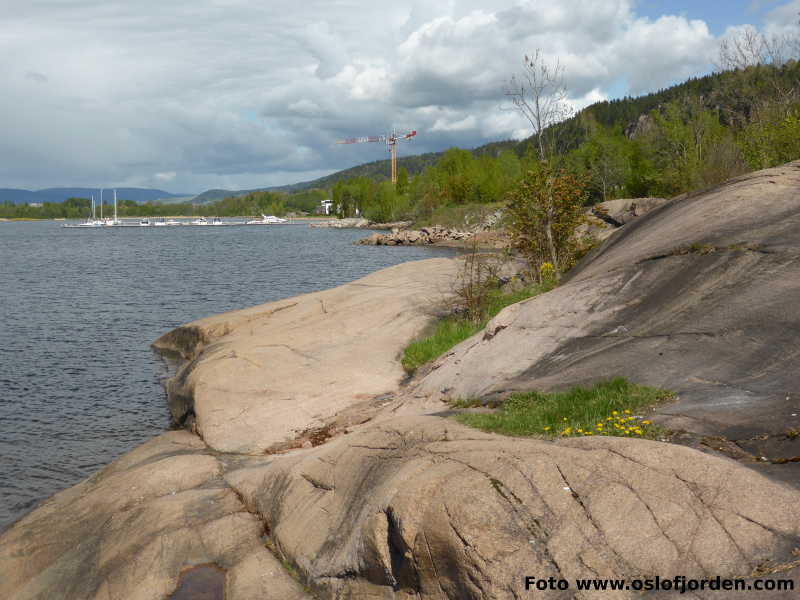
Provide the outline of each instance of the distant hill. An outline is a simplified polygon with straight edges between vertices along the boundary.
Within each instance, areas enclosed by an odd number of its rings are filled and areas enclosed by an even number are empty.
[[[22,189],[6,188],[0,188],[0,203],[4,203],[9,202],[13,204],[23,204],[43,201],[38,199],[36,192]]]
[[[275,186],[244,190],[230,190],[216,189],[208,190],[194,197],[191,201],[196,204],[206,204],[230,197],[243,196],[254,191],[267,191],[292,193],[315,188],[330,188],[338,181],[363,176],[368,178],[389,179],[391,175],[391,161],[386,159],[367,163],[348,168],[317,179],[279,186]],[[435,165],[441,157],[444,152],[435,152],[401,157],[397,159],[398,169],[404,167],[412,176],[420,173],[430,166]],[[519,142],[513,141],[500,141],[487,144],[473,150],[476,155],[489,153],[496,154],[507,149],[515,150]]]
[[[265,187],[261,188],[242,190],[236,190],[214,189],[208,190],[192,198],[191,202],[195,204],[207,204],[221,200],[228,197],[232,197],[243,196],[252,192],[277,189]]]
[[[100,188],[66,187],[64,188],[50,188],[34,191],[20,189],[0,188],[0,202],[10,202],[14,204],[21,204],[41,202],[59,203],[71,197],[88,198],[93,195],[98,202],[100,195]],[[176,194],[157,189],[141,188],[116,188],[118,200],[129,200],[137,202],[151,202],[176,198],[192,198],[193,194]],[[103,198],[106,203],[113,201],[113,189],[104,189]]]

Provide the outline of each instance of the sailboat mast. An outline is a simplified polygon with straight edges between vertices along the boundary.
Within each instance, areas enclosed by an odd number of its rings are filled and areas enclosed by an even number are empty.
[[[100,218],[102,221],[103,215],[103,188],[101,188],[100,191]]]
[[[118,223],[117,222],[117,200],[116,189],[114,189],[114,224]]]
[[[92,221],[96,220],[95,219],[95,203],[93,193],[91,196],[91,209]]]

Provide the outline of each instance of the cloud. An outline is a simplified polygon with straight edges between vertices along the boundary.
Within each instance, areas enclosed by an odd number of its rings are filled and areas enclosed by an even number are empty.
[[[634,0],[544,2],[539,0],[499,0],[491,4],[474,0],[433,3],[414,0],[392,5],[356,0],[291,2],[284,0],[257,3],[244,0],[192,0],[123,2],[115,0],[50,1],[22,3],[4,18],[4,34],[0,39],[0,72],[5,88],[0,100],[0,187],[40,188],[57,185],[154,185],[176,192],[200,191],[208,187],[258,187],[307,180],[357,163],[385,158],[385,148],[379,144],[335,145],[337,139],[416,128],[420,135],[400,153],[437,151],[455,143],[470,148],[493,140],[525,137],[530,127],[518,114],[503,110],[502,84],[522,68],[522,55],[541,48],[547,59],[562,64],[573,107],[607,97],[625,81],[629,94],[650,91],[707,71],[715,42],[704,22],[670,14],[654,20],[637,17]],[[777,7],[769,16],[776,24],[798,1]]]
[[[169,171],[171,172],[156,173],[154,177],[158,181],[166,183],[173,181],[176,177],[177,173],[173,171]]]

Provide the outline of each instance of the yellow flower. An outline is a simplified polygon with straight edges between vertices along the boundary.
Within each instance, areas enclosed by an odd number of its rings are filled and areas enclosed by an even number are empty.
[[[612,410],[612,415],[616,416],[617,415],[619,414],[618,411],[614,410],[613,412]]]
[[[552,428],[550,426],[546,426],[545,428],[544,426],[544,431],[548,431]]]
[[[643,419],[642,424],[646,425],[650,425],[651,423],[651,421],[649,420],[644,420]]]
[[[587,430],[586,435],[591,436],[593,435],[593,432],[592,431],[588,431]]]
[[[631,415],[631,411],[627,409],[626,410],[625,408],[624,413],[629,415],[630,413]]]
[[[597,423],[597,427],[600,428],[602,428],[604,426],[602,422],[598,422],[600,423]]]
[[[562,420],[563,421],[565,422],[569,420],[565,417],[563,417]]]
[[[582,428],[578,428],[577,431],[579,433],[583,433],[583,429]]]
[[[613,419],[612,417],[608,417],[607,416],[606,421],[612,421]]]

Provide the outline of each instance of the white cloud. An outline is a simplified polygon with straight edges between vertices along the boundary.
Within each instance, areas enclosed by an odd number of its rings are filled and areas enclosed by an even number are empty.
[[[462,119],[455,121],[449,121],[441,118],[436,120],[430,130],[431,132],[442,131],[467,131],[476,129],[477,125],[477,118],[473,115],[468,115]]]
[[[475,0],[434,3],[410,0],[400,5],[353,0],[292,2],[284,0],[257,3],[245,0],[191,0],[122,2],[118,0],[50,1],[18,4],[4,16],[4,33],[0,40],[0,74],[5,86],[0,102],[0,187],[38,188],[59,185],[111,186],[134,181],[178,192],[200,191],[207,187],[256,187],[305,180],[361,162],[385,158],[385,148],[375,144],[335,146],[336,138],[382,134],[394,127],[419,131],[412,152],[438,151],[454,143],[468,147],[499,139],[525,137],[530,127],[518,114],[503,110],[502,85],[521,65],[522,55],[541,48],[549,59],[560,58],[575,108],[606,97],[624,79],[631,93],[650,91],[703,72],[713,55],[714,40],[703,22],[669,14],[653,21],[637,17],[634,0],[589,1],[500,0],[491,4]],[[796,0],[770,13],[774,28],[800,1]]]
[[[177,174],[174,170],[169,172],[155,173],[155,179],[160,182],[167,183],[173,181],[176,177]]]

